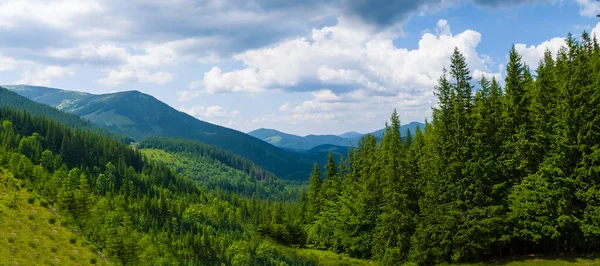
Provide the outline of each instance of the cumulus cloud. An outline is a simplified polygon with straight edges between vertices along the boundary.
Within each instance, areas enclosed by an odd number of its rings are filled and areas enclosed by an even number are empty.
[[[21,79],[16,82],[20,84],[25,84],[45,86],[50,86],[53,79],[60,78],[69,75],[74,75],[75,72],[68,68],[57,66],[47,66],[43,67],[38,67],[32,70],[27,70],[21,74]]]
[[[598,14],[600,14],[600,2],[599,2],[595,0],[576,0],[574,1],[580,5],[580,15],[588,17],[594,17]]]
[[[522,56],[523,61],[533,70],[535,70],[539,64],[540,61],[543,57],[546,50],[550,50],[553,55],[556,55],[560,48],[566,44],[564,38],[553,38],[538,45],[532,45],[528,46],[525,44],[515,44],[515,48]]]
[[[192,83],[207,93],[232,92],[259,92],[271,89],[282,89],[290,91],[316,91],[326,87],[330,93],[340,93],[363,90],[372,95],[394,95],[400,92],[430,90],[435,85],[443,67],[448,65],[454,47],[458,47],[465,55],[470,66],[474,70],[491,74],[489,57],[477,53],[476,48],[481,40],[481,34],[468,30],[453,36],[446,20],[440,20],[437,25],[438,36],[427,32],[422,36],[417,49],[410,50],[396,47],[392,42],[396,36],[382,33],[368,25],[341,17],[335,26],[313,29],[311,37],[288,40],[269,48],[250,50],[236,56],[247,68],[226,72],[216,67],[205,73],[203,79]],[[320,91],[321,95],[328,91]]]
[[[210,122],[218,122],[222,119],[229,119],[234,118],[239,116],[239,110],[228,111],[222,107],[218,105],[210,106],[203,106],[197,105],[199,106],[194,106],[190,108],[180,107],[180,111],[184,112],[190,115],[202,120],[206,120]]]

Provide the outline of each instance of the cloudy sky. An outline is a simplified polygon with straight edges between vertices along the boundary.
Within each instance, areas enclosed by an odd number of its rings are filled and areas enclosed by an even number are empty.
[[[600,35],[600,3],[594,0],[331,0],[127,0],[0,0],[0,83],[38,85],[96,93],[137,90],[150,94],[176,108],[200,119],[246,132],[260,127],[273,128],[295,134],[339,134],[349,131],[370,132],[382,127],[394,108],[398,109],[403,123],[427,120],[436,101],[432,92],[443,67],[448,65],[453,48],[458,47],[465,55],[474,76],[478,79],[482,75],[502,77],[507,53],[513,43],[534,69],[546,48],[557,51],[569,31],[578,36],[584,30]]]

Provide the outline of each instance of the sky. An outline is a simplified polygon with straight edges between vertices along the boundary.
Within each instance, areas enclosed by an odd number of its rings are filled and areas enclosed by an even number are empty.
[[[36,85],[98,94],[132,90],[141,91],[199,119],[246,132],[259,128],[272,128],[292,134],[339,134],[350,131],[366,133],[383,128],[393,110],[397,108],[402,124],[430,119],[432,106],[437,105],[433,90],[455,46],[464,54],[475,81],[483,76],[503,79],[508,52],[513,44],[523,56],[523,60],[534,70],[546,48],[557,53],[569,31],[578,37],[584,30],[600,36],[600,2],[593,0],[345,0],[6,0],[0,0],[0,83]]]

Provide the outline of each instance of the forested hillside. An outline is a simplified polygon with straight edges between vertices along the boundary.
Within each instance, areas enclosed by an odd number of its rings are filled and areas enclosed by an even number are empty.
[[[75,115],[63,112],[43,103],[38,103],[16,93],[6,89],[7,88],[0,87],[0,107],[7,107],[26,111],[35,115],[42,115],[48,118],[73,128],[80,128],[90,130],[107,137],[117,139],[126,144],[132,142],[132,139],[110,131],[106,129],[93,126],[90,122]]]
[[[478,261],[491,257],[499,258],[511,254],[590,252],[600,251],[600,45],[585,32],[580,40],[570,36],[557,54],[546,53],[536,70],[531,71],[514,48],[509,53],[504,89],[496,79],[472,77],[463,55],[456,48],[450,64],[435,89],[439,105],[433,109],[433,118],[423,131],[418,130],[402,141],[398,132],[400,119],[395,111],[381,143],[371,136],[364,137],[339,167],[332,160],[325,166],[324,181],[319,167],[315,166],[308,191],[302,201],[303,218],[308,238],[307,243],[316,247],[350,254],[355,257],[376,259],[387,265],[398,265],[407,261],[428,265],[440,263]],[[479,79],[476,87],[473,78]]]
[[[282,178],[293,180],[305,180],[310,171],[307,171],[314,162],[323,162],[326,153],[298,153],[278,148],[241,132],[202,121],[177,110],[149,95],[136,91],[119,92],[99,95],[34,86],[16,85],[18,86],[5,86],[13,91],[38,102],[50,105],[68,113],[74,114],[89,120],[96,125],[139,141],[149,137],[170,137],[190,139],[212,145],[247,158],[256,164]]]
[[[75,130],[43,117],[36,117],[24,112],[8,109],[0,109],[0,167],[12,172],[16,181],[8,186],[18,192],[18,184],[44,201],[44,206],[57,209],[61,217],[61,224],[67,224],[99,252],[107,255],[110,262],[127,265],[219,265],[223,263],[227,265],[314,265],[314,261],[283,250],[260,236],[255,228],[260,225],[261,231],[273,232],[270,228],[277,228],[277,235],[288,243],[304,243],[301,230],[288,215],[295,208],[288,204],[244,197],[227,193],[213,193],[198,186],[194,181],[176,174],[163,164],[148,161],[137,151],[115,140],[106,138],[85,130]],[[36,264],[34,257],[25,264]],[[289,232],[295,232],[292,239]]]
[[[152,160],[160,161],[169,166],[181,175],[197,182],[201,187],[211,190],[220,189],[239,196],[265,198],[282,201],[296,201],[300,196],[301,192],[306,186],[306,182],[300,182],[281,180],[271,173],[264,170],[247,159],[215,147],[191,140],[163,138],[147,138],[138,145],[142,153]]]

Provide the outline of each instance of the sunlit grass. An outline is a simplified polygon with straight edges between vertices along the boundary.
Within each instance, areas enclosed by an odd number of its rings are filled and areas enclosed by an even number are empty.
[[[0,265],[89,265],[93,262],[97,265],[111,265],[106,260],[93,252],[81,238],[62,225],[61,217],[52,208],[48,209],[42,206],[40,200],[31,193],[23,189],[10,189],[6,186],[7,174],[0,169]],[[18,191],[15,198],[15,191]]]

